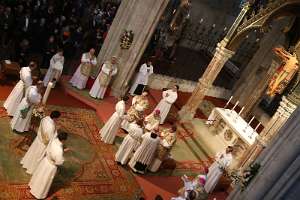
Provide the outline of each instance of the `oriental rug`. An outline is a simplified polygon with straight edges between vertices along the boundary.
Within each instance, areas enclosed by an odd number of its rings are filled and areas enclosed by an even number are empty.
[[[69,137],[65,145],[72,150],[65,153],[65,161],[63,166],[59,167],[58,172],[50,191],[48,199],[71,200],[90,200],[94,199],[101,200],[132,200],[137,199],[142,193],[133,175],[127,170],[117,165],[114,161],[115,146],[103,144],[100,140],[98,132],[103,123],[97,119],[96,113],[92,110],[57,106],[48,106],[48,110],[58,110],[63,114],[58,122],[58,128],[69,133]],[[9,127],[10,118],[6,115],[6,111],[0,106],[0,131],[1,135],[0,146],[0,199],[14,200],[21,199],[35,199],[31,195],[27,185],[31,177],[26,174],[19,163],[33,140],[35,133],[31,132],[25,133],[16,133],[11,131]]]

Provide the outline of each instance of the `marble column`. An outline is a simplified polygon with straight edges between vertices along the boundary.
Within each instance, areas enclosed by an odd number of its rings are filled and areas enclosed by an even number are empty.
[[[283,97],[279,107],[276,112],[263,130],[259,137],[253,145],[246,151],[242,157],[241,162],[239,166],[243,169],[249,166],[258,156],[263,149],[265,147],[270,143],[281,128],[286,122],[291,115],[295,110],[298,106],[291,101],[286,97],[284,95]]]
[[[119,8],[106,38],[97,59],[100,66],[101,65],[113,56],[117,56],[119,61],[119,66],[118,73],[114,79],[111,87],[113,96],[120,96],[127,92],[129,82],[142,56],[144,51],[147,46],[158,23],[169,1],[170,0],[122,0]],[[125,30],[133,30],[134,35],[133,43],[129,49],[120,49],[120,37]],[[93,73],[96,75],[98,71]]]
[[[197,87],[196,87],[188,101],[182,108],[179,112],[178,114],[180,118],[182,121],[191,120],[194,116],[196,112],[197,109],[201,103],[205,96],[205,95],[212,86],[212,84],[223,67],[228,59],[231,58],[234,53],[234,52],[225,48],[227,42],[223,40],[223,41],[217,44],[216,52],[215,53],[211,61],[207,67],[206,70],[202,76],[199,80]]]
[[[299,181],[300,175],[300,136],[300,108],[298,108],[292,115],[278,133],[273,140],[263,151],[256,161],[261,165],[258,173],[245,190],[243,191],[237,186],[230,194],[226,200],[276,200],[285,199],[294,200],[299,199],[299,193],[300,185]]]

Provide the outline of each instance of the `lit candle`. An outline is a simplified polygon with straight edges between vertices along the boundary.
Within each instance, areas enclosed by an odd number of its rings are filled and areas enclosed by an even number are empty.
[[[248,123],[249,126],[253,120],[254,120],[255,116],[254,115]]]
[[[244,107],[242,107],[242,108],[238,114],[240,115],[244,109]]]
[[[233,110],[235,110],[236,106],[240,103],[239,102],[238,100],[232,109]]]
[[[261,122],[258,122],[260,123],[256,126],[255,131],[258,129],[261,124]]]
[[[229,104],[231,101],[233,97],[232,95],[229,100],[227,102],[224,108],[226,108]]]
[[[51,82],[49,82],[46,89],[45,93],[42,100],[42,104],[45,105],[46,105],[47,100],[48,98],[53,85],[53,83]]]

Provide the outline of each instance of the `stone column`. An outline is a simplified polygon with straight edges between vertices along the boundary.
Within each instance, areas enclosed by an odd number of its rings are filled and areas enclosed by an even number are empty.
[[[102,47],[97,59],[99,64],[100,65],[113,56],[117,56],[119,61],[119,67],[118,72],[112,84],[112,92],[114,96],[122,95],[127,92],[128,84],[144,52],[160,19],[169,1],[170,0],[122,0],[121,4]],[[120,48],[120,37],[125,30],[132,30],[134,34],[133,42],[130,48],[126,50]]]
[[[245,152],[242,158],[240,165],[241,168],[245,168],[249,166],[258,156],[265,146],[271,142],[277,133],[286,122],[291,115],[295,110],[298,106],[292,102],[287,98],[284,95],[283,97],[279,107],[276,112],[261,133],[259,138],[257,138],[255,143]]]
[[[217,46],[216,51],[211,61],[207,67],[206,70],[202,76],[199,80],[197,87],[196,87],[188,101],[182,108],[178,113],[181,120],[185,121],[193,118],[195,114],[197,109],[204,98],[205,95],[212,86],[212,84],[226,62],[234,53],[234,52],[227,49],[225,47],[226,42],[223,41],[217,44]]]

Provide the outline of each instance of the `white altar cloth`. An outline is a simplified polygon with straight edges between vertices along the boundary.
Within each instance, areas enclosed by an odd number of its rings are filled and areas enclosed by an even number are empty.
[[[238,113],[229,109],[219,108],[214,108],[211,113],[207,121],[206,120],[206,124],[212,124],[215,120],[217,115],[219,115],[224,121],[229,128],[233,131],[246,143],[250,146],[255,142],[255,138],[259,135],[258,134],[252,127],[247,125],[247,123],[242,117],[238,115]]]

